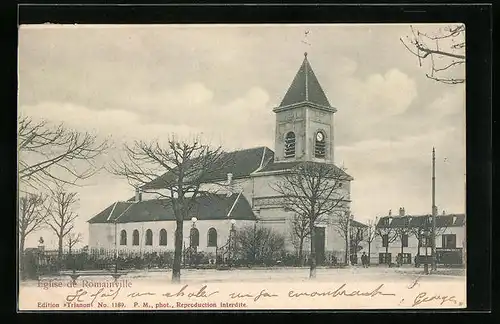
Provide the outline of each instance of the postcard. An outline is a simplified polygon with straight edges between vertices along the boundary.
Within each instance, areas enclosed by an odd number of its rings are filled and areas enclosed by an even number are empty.
[[[466,308],[465,119],[465,25],[457,22],[448,24],[346,24],[160,25],[21,25],[19,29],[18,193],[18,311],[178,310],[393,309]]]

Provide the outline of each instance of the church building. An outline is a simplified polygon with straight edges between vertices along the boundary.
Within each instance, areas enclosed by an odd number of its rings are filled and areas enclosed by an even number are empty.
[[[291,237],[291,220],[294,214],[284,207],[282,198],[271,186],[293,167],[303,162],[323,163],[339,170],[334,163],[334,115],[336,111],[327,98],[310,64],[306,53],[302,63],[280,105],[272,110],[276,117],[274,151],[267,147],[257,147],[225,153],[230,155],[233,163],[205,182],[208,189],[213,182],[223,179],[228,186],[225,192],[213,193],[218,199],[199,198],[188,219],[184,220],[184,238],[185,246],[195,244],[198,251],[213,252],[227,243],[231,231],[248,226],[262,226],[269,227],[285,235],[286,249],[293,253],[294,247]],[[155,251],[173,251],[176,222],[171,206],[155,203],[156,197],[149,197],[144,193],[136,191],[136,196],[129,200],[115,202],[89,220],[89,249],[114,249],[144,253]],[[317,254],[335,255],[340,262],[344,257],[345,243],[332,224],[332,219],[321,218],[316,224]],[[350,210],[350,182],[354,179],[346,174],[346,180],[341,187],[344,199],[343,207]],[[152,189],[162,181],[152,181],[146,189]],[[305,241],[304,250],[309,250],[310,243]]]

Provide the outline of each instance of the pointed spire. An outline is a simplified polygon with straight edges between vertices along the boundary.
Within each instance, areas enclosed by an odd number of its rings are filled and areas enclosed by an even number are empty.
[[[319,82],[314,73],[308,60],[308,53],[304,52],[304,59],[301,66],[295,76],[279,107],[279,108],[306,102],[316,105],[329,110],[335,109],[330,104]]]

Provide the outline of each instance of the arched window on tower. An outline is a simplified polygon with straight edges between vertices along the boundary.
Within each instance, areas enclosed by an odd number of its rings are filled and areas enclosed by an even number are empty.
[[[210,228],[208,231],[208,236],[207,234],[208,239],[207,246],[210,247],[217,247],[217,232],[215,228]]]
[[[127,243],[127,234],[125,230],[122,230],[120,233],[120,245],[125,245],[126,247]]]
[[[152,246],[153,244],[153,234],[151,229],[148,229],[146,232],[146,234],[145,245]]]
[[[295,157],[296,145],[296,140],[294,132],[288,132],[285,137],[285,153],[284,151],[285,158],[288,158]]]
[[[166,246],[167,244],[167,231],[165,229],[161,229],[159,235],[160,236],[159,243],[160,246]]]
[[[137,246],[139,245],[139,232],[137,229],[133,231],[133,240],[132,245]]]
[[[316,134],[314,148],[315,152],[314,156],[317,158],[325,158],[326,154],[326,140],[325,135],[322,131],[318,131]]]

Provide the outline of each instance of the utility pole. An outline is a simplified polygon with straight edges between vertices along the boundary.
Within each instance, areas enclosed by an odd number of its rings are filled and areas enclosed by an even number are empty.
[[[436,231],[436,222],[437,210],[435,202],[435,149],[433,146],[432,155],[432,233],[431,237],[432,255],[432,269],[434,272],[437,268],[436,261],[436,243],[435,241],[436,239],[435,235]]]

